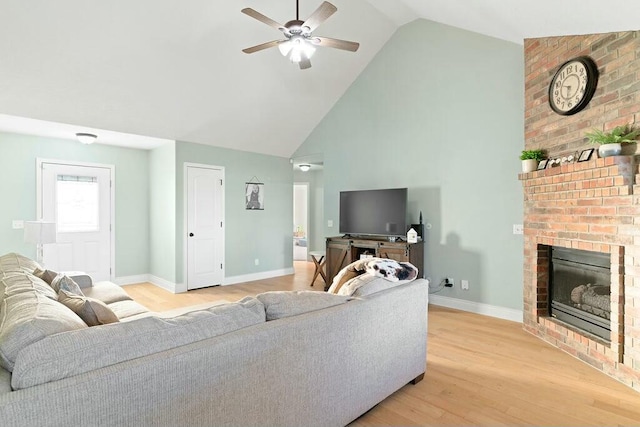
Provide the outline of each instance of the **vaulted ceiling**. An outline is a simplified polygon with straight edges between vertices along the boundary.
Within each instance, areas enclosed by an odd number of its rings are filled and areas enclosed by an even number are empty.
[[[288,157],[299,146],[392,35],[399,26],[418,18],[425,18],[521,44],[524,38],[631,30],[637,29],[640,3],[634,0],[480,0],[330,0],[339,10],[313,33],[317,35],[356,41],[362,45],[357,53],[319,47],[312,61],[314,67],[303,71],[280,55],[277,48],[247,55],[241,49],[282,37],[280,32],[239,12],[248,6],[281,23],[295,18],[295,0],[55,0],[0,0],[0,114],[37,119],[83,127],[205,144]],[[300,18],[304,20],[318,7],[322,0],[300,0]]]

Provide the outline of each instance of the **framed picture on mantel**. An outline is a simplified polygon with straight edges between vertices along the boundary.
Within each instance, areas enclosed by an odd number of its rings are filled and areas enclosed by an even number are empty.
[[[588,161],[590,158],[594,150],[594,148],[589,148],[591,149],[586,149],[581,152],[579,156],[577,161],[580,162]]]
[[[543,170],[547,167],[548,159],[544,159],[540,161],[538,165],[537,170]]]

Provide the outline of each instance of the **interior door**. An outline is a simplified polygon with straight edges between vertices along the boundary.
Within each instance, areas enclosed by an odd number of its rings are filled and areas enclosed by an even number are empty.
[[[56,271],[83,271],[90,275],[94,281],[111,280],[112,252],[111,248],[112,224],[112,167],[40,162],[40,195],[41,219],[56,222],[57,236],[57,243],[44,245],[43,252],[43,262],[47,268]]]
[[[187,289],[191,290],[199,288],[222,284],[224,273],[223,183],[223,169],[193,166],[187,166]]]

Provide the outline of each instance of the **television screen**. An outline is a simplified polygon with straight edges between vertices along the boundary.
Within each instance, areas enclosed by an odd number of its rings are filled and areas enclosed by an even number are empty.
[[[404,236],[406,232],[406,222],[407,188],[368,190],[354,191],[340,191],[340,211],[339,232],[344,234],[359,235]]]

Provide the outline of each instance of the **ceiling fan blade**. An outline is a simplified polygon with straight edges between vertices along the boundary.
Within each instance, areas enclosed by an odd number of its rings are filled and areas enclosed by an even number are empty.
[[[303,59],[299,62],[299,66],[301,70],[307,69],[311,68],[311,63],[309,59],[307,58],[301,58]]]
[[[357,51],[359,47],[359,43],[355,42],[336,39],[324,37],[312,37],[312,43],[319,46],[335,48],[349,51],[353,52]]]
[[[313,32],[318,26],[326,20],[337,11],[337,8],[332,4],[326,1],[324,1],[312,15],[306,20],[302,26],[309,28],[309,32]]]
[[[286,29],[284,26],[260,13],[251,8],[243,8],[241,12],[270,26],[279,30],[282,31]]]
[[[242,51],[248,54],[256,52],[273,47],[277,45],[283,41],[279,40],[275,40],[265,43],[261,44],[251,47],[243,49]]]

